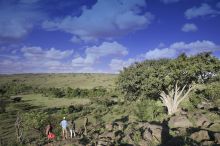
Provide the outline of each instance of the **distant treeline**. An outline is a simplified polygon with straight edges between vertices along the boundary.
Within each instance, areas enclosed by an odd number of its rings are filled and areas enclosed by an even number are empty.
[[[36,93],[37,94],[41,94],[44,96],[48,97],[61,98],[65,97],[70,98],[78,97],[78,98],[97,97],[98,97],[110,94],[109,93],[106,88],[99,86],[101,87],[96,87],[91,89],[69,88],[71,87],[65,88],[56,88],[52,87],[48,88],[41,88],[35,87],[28,85],[20,83],[11,82],[0,86],[0,96],[3,97],[9,97],[13,95],[26,94]]]

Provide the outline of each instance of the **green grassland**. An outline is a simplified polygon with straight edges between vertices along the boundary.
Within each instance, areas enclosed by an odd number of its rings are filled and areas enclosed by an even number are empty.
[[[27,101],[25,102],[35,106],[41,106],[42,108],[46,108],[63,107],[73,105],[85,105],[90,103],[90,99],[84,98],[78,99],[80,98],[71,98],[73,99],[65,98],[57,98],[45,97],[40,94],[30,94],[26,95],[22,95],[23,98],[22,99],[23,101]]]
[[[78,73],[69,74],[71,73],[67,74],[26,74],[6,75],[0,75],[0,85],[9,82],[23,83],[24,84],[33,86],[38,87],[48,87],[67,88],[65,87],[77,88],[90,89],[98,86],[102,86],[108,89],[113,87],[115,86],[115,82],[117,75],[115,74],[96,74],[86,73],[82,74]]]
[[[67,87],[93,90],[92,88],[101,86],[106,89],[110,89],[106,94],[97,96],[90,94],[87,96],[67,96],[55,97],[50,94],[46,95],[40,92],[36,92],[33,90],[30,92],[26,92],[16,95],[11,95],[7,97],[2,96],[1,98],[7,101],[6,111],[1,113],[0,114],[0,146],[15,145],[16,137],[15,123],[18,113],[22,115],[34,113],[34,116],[27,120],[33,123],[35,123],[34,119],[38,113],[43,113],[49,116],[49,120],[54,126],[54,133],[57,135],[56,142],[62,142],[60,122],[64,116],[69,120],[74,119],[76,125],[76,129],[83,129],[85,117],[88,118],[88,131],[96,130],[104,133],[103,125],[111,123],[114,121],[123,117],[129,117],[129,122],[133,122],[136,123],[142,121],[161,123],[165,119],[171,118],[166,113],[161,101],[157,101],[149,99],[142,101],[140,100],[129,102],[124,99],[122,94],[115,90],[115,84],[118,75],[108,74],[20,74],[18,75],[0,75],[0,85],[4,85],[6,83],[13,83],[19,85],[24,84],[33,87],[47,88],[51,87],[60,88],[67,88]],[[181,107],[184,107],[188,112],[188,116],[191,121],[195,121],[193,117],[195,113],[206,115],[212,123],[219,123],[219,116],[217,113],[211,112],[206,109],[202,110],[195,107],[192,105],[199,103],[202,99],[193,98],[198,99],[193,102],[189,100],[182,103]],[[26,143],[32,144],[36,142],[40,145],[45,145],[46,139],[45,135],[40,137],[39,131],[31,133],[31,135],[27,129],[26,137]],[[213,132],[219,132],[219,124],[217,124],[210,128],[206,129]],[[18,102],[13,101],[13,96],[20,96],[23,98]],[[42,124],[40,131],[44,132],[48,121]],[[215,100],[215,104],[219,106],[220,100]],[[199,89],[202,90],[204,87],[200,85]],[[44,91],[49,92],[49,89]],[[9,84],[10,86],[14,84]]]

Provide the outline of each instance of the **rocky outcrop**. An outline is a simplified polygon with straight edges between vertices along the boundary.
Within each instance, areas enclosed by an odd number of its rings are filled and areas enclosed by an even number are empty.
[[[215,140],[217,144],[220,144],[220,133],[215,133],[214,136]]]
[[[210,138],[208,132],[209,131],[204,130],[200,130],[200,131],[192,133],[190,137],[192,139],[198,142],[201,142],[205,140],[209,140]]]
[[[214,105],[212,103],[208,102],[202,102],[196,106],[198,107],[196,108],[203,109],[210,109],[214,108]]]
[[[195,122],[196,126],[199,127],[207,127],[212,124],[211,123],[211,122],[208,118],[201,114],[194,114]]]
[[[175,116],[171,117],[169,121],[168,122],[169,127],[172,128],[186,128],[194,126],[193,125],[188,119],[185,115],[178,115],[180,116]]]

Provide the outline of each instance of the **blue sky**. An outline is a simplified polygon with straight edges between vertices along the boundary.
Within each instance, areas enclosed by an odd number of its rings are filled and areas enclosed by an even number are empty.
[[[220,58],[220,0],[80,0],[0,0],[0,74],[27,73],[79,73],[83,72],[96,73],[117,73],[124,67],[128,66],[133,63],[148,59],[173,58],[177,57],[181,53],[185,53],[189,56],[203,52],[212,51],[214,56]]]

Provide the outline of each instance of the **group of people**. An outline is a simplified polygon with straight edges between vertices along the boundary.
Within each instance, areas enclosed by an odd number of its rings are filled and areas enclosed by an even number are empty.
[[[63,119],[60,123],[60,125],[62,128],[62,138],[63,140],[68,138],[68,130],[70,134],[70,138],[73,138],[74,135],[74,137],[76,136],[75,127],[75,122],[73,120],[69,121],[68,122],[64,116]],[[53,128],[52,124],[50,123],[49,123],[46,128],[46,133],[48,140],[53,139],[55,138],[55,134],[52,132]]]

